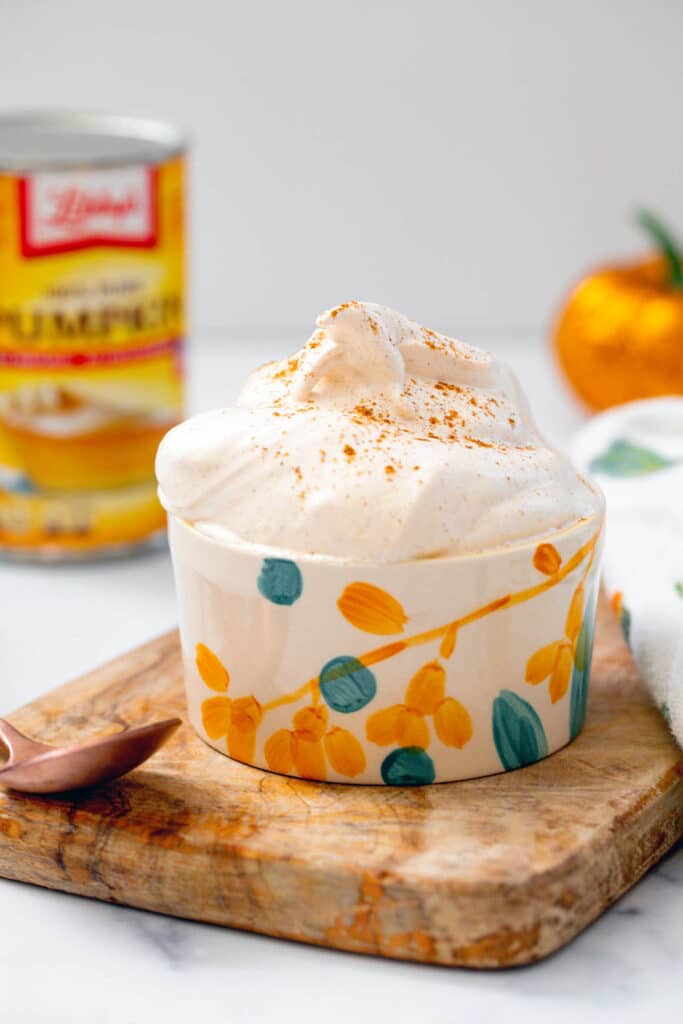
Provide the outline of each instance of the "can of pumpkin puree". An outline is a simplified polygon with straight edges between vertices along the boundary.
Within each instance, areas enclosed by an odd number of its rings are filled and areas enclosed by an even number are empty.
[[[160,437],[183,415],[184,264],[184,141],[175,129],[165,123],[128,117],[69,113],[0,116],[0,550],[1,554],[47,561],[125,554],[162,536],[166,519],[156,497],[153,464]]]

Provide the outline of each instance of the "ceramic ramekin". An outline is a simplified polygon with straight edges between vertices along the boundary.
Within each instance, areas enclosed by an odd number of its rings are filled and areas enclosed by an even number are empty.
[[[597,594],[603,512],[544,540],[476,555],[393,564],[355,565],[323,557],[289,554],[248,545],[230,546],[212,539],[172,516],[169,531],[180,609],[180,627],[190,722],[202,738],[219,751],[253,766],[303,778],[365,784],[416,785],[478,777],[531,764],[566,745],[581,730],[585,712]]]

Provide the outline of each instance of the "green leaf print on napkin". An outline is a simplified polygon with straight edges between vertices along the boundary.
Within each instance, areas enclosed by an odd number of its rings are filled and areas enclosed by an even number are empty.
[[[675,583],[674,588],[677,593],[679,597],[683,598],[683,580]]]
[[[633,444],[625,439],[619,439],[612,442],[608,450],[592,460],[589,466],[591,472],[616,477],[632,477],[654,473],[674,465],[674,461],[664,457],[649,449]]]

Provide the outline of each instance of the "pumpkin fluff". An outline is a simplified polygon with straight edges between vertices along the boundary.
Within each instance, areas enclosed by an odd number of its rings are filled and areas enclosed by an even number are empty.
[[[288,359],[266,365],[250,374],[236,407],[199,415],[168,433],[159,450],[157,464],[161,500],[168,511],[213,539],[362,562],[392,562],[470,554],[541,538],[593,515],[602,503],[596,489],[577,474],[566,457],[546,444],[537,432],[517,380],[505,364],[485,352],[428,329],[383,306],[351,301],[320,314],[315,332],[301,350]],[[375,586],[348,587],[340,599],[340,611],[351,623],[379,636],[400,632],[406,619],[401,605]],[[287,600],[292,588],[283,591],[278,559],[269,559],[278,593]]]

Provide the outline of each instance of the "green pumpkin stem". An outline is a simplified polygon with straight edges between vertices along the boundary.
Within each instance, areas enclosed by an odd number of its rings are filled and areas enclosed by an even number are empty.
[[[669,286],[676,290],[683,290],[683,269],[681,252],[672,235],[657,217],[647,210],[641,210],[636,213],[636,221],[648,234],[662,257],[666,262],[669,272]]]

